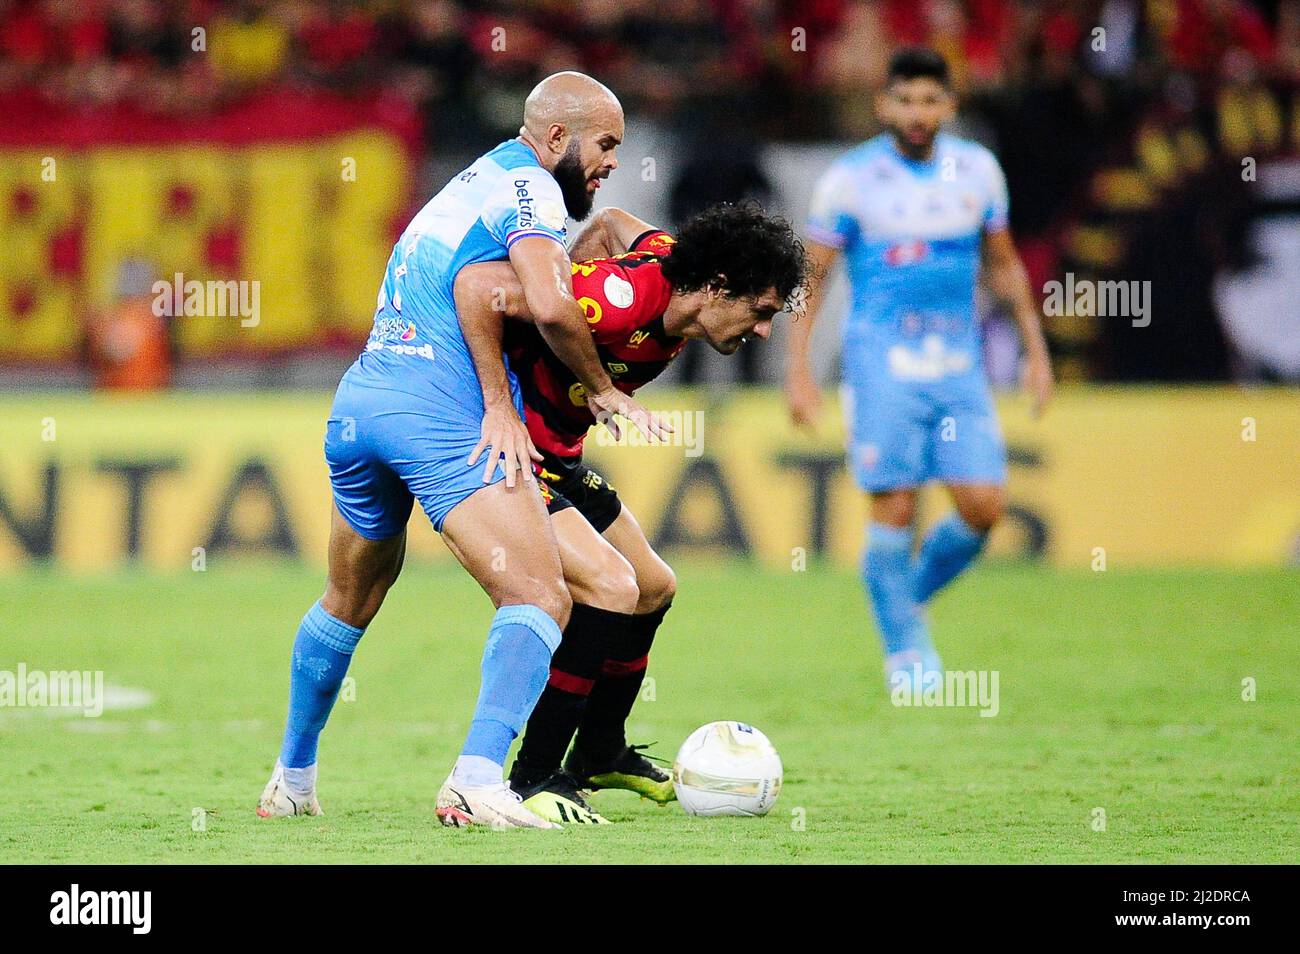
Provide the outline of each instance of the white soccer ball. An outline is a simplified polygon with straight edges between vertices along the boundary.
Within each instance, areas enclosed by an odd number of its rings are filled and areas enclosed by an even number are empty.
[[[692,733],[681,746],[673,766],[673,782],[678,801],[688,814],[698,816],[761,816],[767,814],[777,799],[782,783],[783,771],[780,757],[770,741],[761,731],[747,724],[733,721],[720,721],[704,725]]]

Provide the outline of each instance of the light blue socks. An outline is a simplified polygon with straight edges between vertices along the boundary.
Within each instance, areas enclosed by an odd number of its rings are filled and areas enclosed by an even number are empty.
[[[868,530],[868,540],[862,567],[863,575],[887,657],[904,650],[930,645],[928,632],[913,593],[911,547],[912,530],[872,522]]]
[[[918,604],[926,604],[933,594],[946,585],[970,565],[982,549],[987,538],[987,532],[980,532],[969,526],[956,511],[952,511],[930,529],[922,543],[914,574],[914,598]]]
[[[521,730],[547,683],[551,658],[562,637],[557,622],[538,607],[530,605],[501,606],[494,618],[482,658],[480,691],[469,733],[454,772],[457,781],[469,785],[489,785],[503,781],[502,769],[512,742]]]
[[[302,619],[293,647],[289,710],[280,759],[287,770],[315,765],[318,740],[335,702],[355,649],[364,631],[344,623],[327,613],[318,600]]]

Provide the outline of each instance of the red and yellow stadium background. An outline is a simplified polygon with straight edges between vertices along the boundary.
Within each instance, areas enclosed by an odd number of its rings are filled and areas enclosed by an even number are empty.
[[[369,326],[378,281],[408,204],[414,133],[409,113],[370,98],[270,92],[209,117],[185,119],[109,114],[40,116],[40,123],[0,123],[0,197],[5,253],[0,259],[0,362],[70,362],[78,355],[77,315],[112,300],[120,262],[131,260],[146,262],[156,277],[168,281],[179,271],[186,279],[259,281],[262,313],[276,318],[249,328],[221,319],[189,319],[177,325],[177,344],[186,355],[273,354],[359,340]]]
[[[69,569],[101,570],[133,561],[158,569],[188,570],[200,546],[208,569],[260,552],[323,562],[330,501],[321,443],[330,394],[199,395],[126,398],[50,395],[0,400],[0,571],[12,571],[44,560]],[[1031,422],[1016,397],[1001,402],[1012,457],[1011,516],[997,534],[997,551],[1032,555],[1064,566],[1089,567],[1102,547],[1108,568],[1169,564],[1279,565],[1295,561],[1300,528],[1300,402],[1287,390],[1163,389],[1066,389],[1043,422]],[[595,446],[591,454],[654,539],[673,553],[746,555],[776,565],[821,555],[846,564],[856,559],[864,504],[842,467],[839,419],[828,405],[824,432],[810,437],[788,428],[778,394],[742,391],[717,400],[706,391],[647,391],[655,408],[704,411],[703,454],[689,458],[680,447]],[[412,557],[450,559],[418,509],[413,516]],[[935,516],[944,502],[931,496],[925,517]]]

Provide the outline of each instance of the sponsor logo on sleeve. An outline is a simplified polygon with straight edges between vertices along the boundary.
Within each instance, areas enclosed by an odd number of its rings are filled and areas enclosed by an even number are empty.
[[[535,220],[535,201],[530,192],[531,182],[527,179],[522,178],[514,180],[513,184],[515,189],[517,216],[516,232],[533,228]]]

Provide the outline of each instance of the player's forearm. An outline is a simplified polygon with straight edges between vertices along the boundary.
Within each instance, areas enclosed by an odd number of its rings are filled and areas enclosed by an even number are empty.
[[[485,406],[490,406],[501,401],[511,401],[511,390],[503,356],[504,313],[493,306],[488,296],[480,289],[467,290],[464,294],[458,287],[456,297],[457,310],[463,335],[477,374]]]
[[[546,343],[563,364],[571,370],[589,393],[598,394],[610,390],[612,382],[601,362],[581,307],[573,301],[573,312],[548,312],[543,315],[536,312],[536,325]]]
[[[988,285],[995,297],[1010,310],[1018,328],[1023,348],[1028,353],[1048,354],[1038,307],[1033,295],[1025,268],[1018,257],[1009,260],[999,261],[990,268]]]
[[[583,231],[570,249],[570,258],[575,261],[584,261],[596,258],[610,257],[625,253],[633,240],[655,227],[621,209],[611,207],[597,211],[592,221]]]
[[[810,372],[811,339],[815,323],[822,309],[831,272],[839,253],[835,248],[811,242],[807,246],[809,258],[808,281],[804,291],[803,300],[794,320],[790,325],[787,365],[787,376]]]
[[[524,238],[511,248],[510,261],[521,283],[526,306],[548,346],[592,394],[600,394],[612,389],[612,383],[600,360],[582,307],[573,297],[570,260],[562,247],[545,238]]]
[[[821,301],[820,296],[810,292],[805,299],[802,312],[790,324],[788,347],[787,374],[802,373],[810,367],[810,345],[812,330]]]

